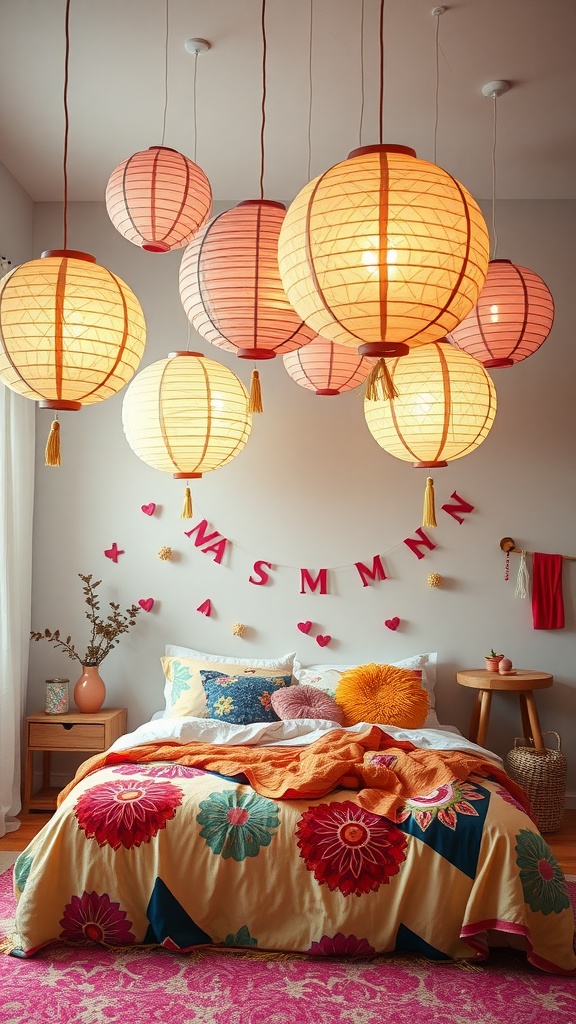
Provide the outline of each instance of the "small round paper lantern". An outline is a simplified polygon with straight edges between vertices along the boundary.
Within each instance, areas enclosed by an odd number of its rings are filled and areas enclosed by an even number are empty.
[[[7,386],[22,395],[40,402],[40,407],[58,410],[74,410],[106,399],[121,390],[133,376],[142,358],[146,336],[144,315],[138,300],[126,283],[101,265],[89,254],[72,250],[46,250],[41,258],[18,266],[0,281],[0,377]]]
[[[464,318],[476,301],[486,275],[489,247],[487,226],[476,202],[460,182],[436,165],[416,158],[415,151],[407,147],[375,145],[354,150],[347,160],[338,163],[303,188],[289,208],[279,236],[279,270],[289,300],[306,323],[320,335],[341,344],[357,348],[361,354],[379,357],[406,353],[409,348],[442,338]]]
[[[155,146],[135,154],[122,162],[112,173],[107,185],[105,198],[107,210],[114,227],[129,241],[147,251],[161,253],[185,246],[205,222],[210,213],[212,202],[212,192],[207,176],[198,165],[176,150],[161,146]]]
[[[179,279],[182,304],[191,324],[205,340],[240,357],[257,360],[270,359],[298,348],[313,339],[315,333],[305,325],[290,304],[282,286],[278,265],[278,237],[287,211],[282,203],[262,199],[244,201],[210,221],[192,241],[183,254]]]
[[[431,343],[410,351],[407,355],[389,362],[390,374],[399,396],[389,400],[364,401],[364,410],[368,428],[379,445],[392,455],[419,467],[438,467],[469,454],[484,441],[492,426],[496,412],[496,392],[490,376],[476,359],[443,341]]]
[[[317,336],[312,342],[285,355],[283,359],[286,370],[296,383],[320,396],[334,396],[357,387],[365,381],[372,367],[372,361],[349,348]]]
[[[475,306],[459,325],[450,332],[449,339],[457,346],[481,361],[484,366],[492,368],[510,366],[523,360],[535,352],[546,339],[552,327],[554,316],[554,302],[551,294],[543,280],[534,271],[504,259],[495,259],[490,261],[486,280]]]
[[[242,382],[229,368],[196,352],[173,352],[166,358],[153,363],[138,373],[127,390],[123,401],[122,420],[127,441],[137,456],[155,469],[170,473],[176,478],[189,479],[197,478],[224,465],[238,455],[245,445],[251,430],[251,417],[248,412],[248,395]]]

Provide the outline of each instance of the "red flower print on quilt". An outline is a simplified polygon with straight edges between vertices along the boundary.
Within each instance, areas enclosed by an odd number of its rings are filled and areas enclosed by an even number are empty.
[[[74,811],[80,828],[84,830],[87,838],[96,840],[100,846],[109,845],[115,850],[123,846],[127,849],[138,846],[154,837],[161,829],[165,828],[167,820],[172,819],[183,798],[183,791],[171,782],[137,778],[113,780],[94,786],[84,792],[77,801]]]
[[[301,855],[319,883],[326,884],[331,891],[338,890],[345,896],[353,894],[360,895],[376,890],[399,872],[401,863],[405,860],[406,839],[403,833],[386,819],[362,808],[350,801],[321,804],[311,808],[302,815],[296,830]]]
[[[90,893],[85,891],[81,897],[73,895],[64,910],[64,915],[60,923],[63,929],[60,935],[61,940],[74,942],[85,941],[101,942],[110,945],[127,945],[135,942],[135,936],[130,930],[132,922],[127,919],[126,912],[120,909],[120,903],[112,902],[107,894],[98,894],[94,891]]]

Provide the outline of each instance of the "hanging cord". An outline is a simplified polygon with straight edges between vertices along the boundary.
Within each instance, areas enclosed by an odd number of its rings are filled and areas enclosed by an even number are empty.
[[[195,51],[194,56],[193,87],[193,159],[196,164],[197,162],[197,79],[198,51]]]
[[[365,4],[365,0],[362,0],[361,7],[360,34],[360,57],[361,79],[361,97],[360,110],[359,131],[358,146],[362,146],[363,127],[365,98],[365,77],[364,54],[364,26]]]
[[[522,549],[515,592],[515,597],[523,599],[529,597],[529,577],[526,562],[526,552]]]
[[[496,227],[495,205],[496,197],[496,155],[497,133],[497,97],[495,93],[492,95],[493,107],[493,135],[492,158],[492,251],[492,259],[496,257],[497,243],[498,241]]]
[[[69,121],[68,98],[69,66],[70,40],[69,22],[70,20],[70,6],[71,0],[67,0],[65,14],[65,61],[64,84],[64,114],[65,118],[64,141],[63,166],[63,181],[64,185],[63,198],[63,248],[67,249],[67,236],[68,192],[68,172],[67,168],[68,154]]]
[[[437,164],[437,140],[439,117],[439,85],[440,81],[439,64],[439,37],[440,17],[443,12],[443,8],[436,8],[434,12],[436,19],[435,48],[435,113],[433,143],[433,163]]]
[[[379,38],[380,60],[380,78],[379,101],[379,142],[381,146],[383,142],[383,121],[384,99],[384,37],[383,33],[384,25],[384,0],[380,0]]]
[[[261,108],[262,116],[261,121],[260,144],[261,157],[260,176],[260,199],[264,199],[264,174],[265,152],[264,142],[266,113],[266,61],[267,45],[265,21],[266,4],[266,0],[262,0],[261,18],[262,40],[262,99]]]
[[[312,77],[313,55],[313,0],[310,0],[309,23],[309,43],[308,66],[309,97],[308,102],[307,148],[308,155],[307,166],[307,181],[311,180],[311,150],[312,128],[312,100],[313,84]]]
[[[169,0],[166,0],[165,11],[165,19],[166,23],[165,36],[165,46],[164,91],[165,95],[163,117],[163,124],[161,141],[161,145],[164,146],[165,142],[166,126],[168,99],[168,54],[169,32]]]

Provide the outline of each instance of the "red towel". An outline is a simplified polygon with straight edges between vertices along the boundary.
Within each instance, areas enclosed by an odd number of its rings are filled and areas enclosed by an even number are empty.
[[[564,628],[564,611],[562,589],[562,555],[552,554],[533,553],[532,601],[533,621],[534,629],[559,629]]]

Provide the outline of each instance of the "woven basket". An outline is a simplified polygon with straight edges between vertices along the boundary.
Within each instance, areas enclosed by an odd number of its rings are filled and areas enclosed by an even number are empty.
[[[525,739],[516,738],[514,749],[509,752],[506,758],[506,764],[509,776],[523,788],[530,802],[540,833],[556,831],[563,822],[567,773],[567,761],[560,748],[561,744],[560,737],[556,732],[545,732],[543,736],[555,736],[557,743],[557,749],[547,748],[543,751],[538,751]]]

